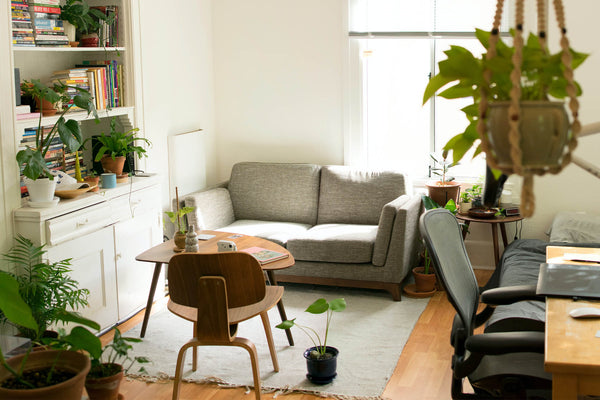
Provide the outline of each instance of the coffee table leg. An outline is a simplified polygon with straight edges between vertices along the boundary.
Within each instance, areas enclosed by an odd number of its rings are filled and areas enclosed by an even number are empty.
[[[140,336],[142,339],[145,335],[146,330],[152,307],[155,293],[162,266],[162,262],[156,262],[152,280],[148,298],[141,330]]]
[[[288,320],[287,319],[287,317],[282,300],[281,298],[277,304],[277,306],[278,310],[282,321]],[[274,273],[272,270],[266,270],[269,281],[271,285],[277,285],[277,282],[275,278]],[[286,329],[285,332],[290,346],[294,346],[294,342],[291,331],[290,329]]]

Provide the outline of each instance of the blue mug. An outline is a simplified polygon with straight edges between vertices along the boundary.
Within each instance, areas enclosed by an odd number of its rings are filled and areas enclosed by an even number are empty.
[[[106,189],[116,188],[116,174],[114,173],[102,173],[101,176],[101,180],[102,186],[105,190]]]

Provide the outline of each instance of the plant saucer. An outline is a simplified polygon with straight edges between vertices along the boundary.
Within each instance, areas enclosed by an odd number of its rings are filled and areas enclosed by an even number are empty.
[[[334,375],[327,377],[316,377],[309,374],[306,374],[307,379],[311,382],[320,385],[327,384],[333,381],[337,375],[337,373],[334,373]]]
[[[54,197],[53,200],[49,201],[45,201],[35,202],[30,200],[28,201],[28,205],[33,208],[48,208],[53,207],[57,205],[60,199],[59,197]]]

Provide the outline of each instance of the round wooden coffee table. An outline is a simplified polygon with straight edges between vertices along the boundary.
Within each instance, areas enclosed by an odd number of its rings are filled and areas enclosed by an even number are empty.
[[[294,265],[295,261],[291,253],[283,247],[271,241],[262,238],[246,235],[216,231],[203,231],[199,231],[198,234],[214,235],[215,236],[207,240],[199,240],[199,253],[218,253],[217,242],[221,240],[226,240],[235,242],[238,250],[254,247],[260,247],[282,253],[288,254],[288,257],[262,265],[262,269],[266,272],[271,285],[277,285],[274,271],[288,268]],[[151,311],[156,288],[163,264],[167,264],[174,255],[179,254],[174,251],[174,243],[172,239],[155,246],[138,255],[135,259],[138,261],[155,263],[155,267],[144,316],[140,337],[144,338]],[[277,305],[279,313],[283,321],[288,319],[281,299]],[[290,345],[294,345],[293,338],[289,329],[287,329],[286,334]]]

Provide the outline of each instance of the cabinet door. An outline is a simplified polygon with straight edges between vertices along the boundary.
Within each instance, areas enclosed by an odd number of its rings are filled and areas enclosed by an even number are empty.
[[[129,220],[115,224],[114,229],[116,255],[119,314],[119,321],[126,319],[147,305],[146,304],[154,270],[154,264],[146,262],[135,261],[136,256],[161,242],[162,231],[158,212],[147,212],[136,216]],[[164,272],[159,281],[155,299],[164,294]]]
[[[108,328],[114,325],[118,319],[115,260],[113,233],[113,228],[109,226],[100,230],[81,236],[55,246],[48,247],[47,258],[53,262],[71,257],[71,277],[79,282],[79,287],[88,289],[90,293],[88,297],[89,307],[78,310],[82,315],[99,323],[102,329]]]

